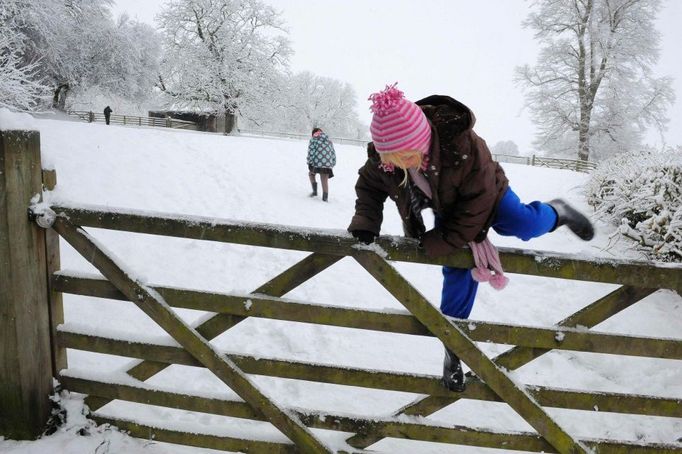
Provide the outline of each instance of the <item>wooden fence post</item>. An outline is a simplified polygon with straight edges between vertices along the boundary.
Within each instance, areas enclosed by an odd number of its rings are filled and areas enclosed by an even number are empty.
[[[28,219],[28,207],[34,197],[42,193],[40,150],[40,137],[38,131],[0,131],[0,435],[13,439],[33,439],[42,433],[51,411],[49,395],[52,391],[52,373],[46,268],[46,246],[45,231]]]
[[[57,327],[64,322],[63,299],[62,293],[53,289],[52,281],[52,277],[54,273],[61,269],[60,262],[59,236],[57,232],[52,229],[46,229],[46,253],[47,267],[46,272],[48,288],[49,310],[52,363],[52,373],[54,377],[58,377],[60,370],[68,368],[67,359],[66,348],[59,346],[57,339]],[[43,189],[49,191],[55,189],[57,182],[57,177],[55,169],[43,169],[42,174],[42,179]]]

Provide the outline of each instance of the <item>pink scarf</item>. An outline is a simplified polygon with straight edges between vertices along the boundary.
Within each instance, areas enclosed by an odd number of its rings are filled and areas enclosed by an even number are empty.
[[[429,199],[432,199],[433,195],[428,181],[417,169],[409,168],[408,172],[412,180],[422,191]]]
[[[472,270],[472,276],[475,281],[480,282],[489,282],[494,289],[499,290],[504,289],[509,280],[504,274],[497,249],[486,236],[485,240],[479,243],[473,242],[469,243],[476,267]]]

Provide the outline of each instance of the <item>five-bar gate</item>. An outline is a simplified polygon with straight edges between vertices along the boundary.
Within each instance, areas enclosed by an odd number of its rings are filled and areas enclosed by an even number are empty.
[[[549,328],[452,319],[445,317],[390,264],[395,261],[463,267],[474,266],[466,249],[439,260],[428,259],[413,240],[383,236],[371,247],[360,246],[350,236],[327,232],[205,218],[62,206],[45,207],[32,197],[32,218],[46,229],[48,294],[50,314],[53,369],[66,389],[86,394],[93,419],[110,423],[141,437],[197,446],[244,452],[332,452],[311,429],[319,428],[354,433],[348,440],[349,450],[362,450],[386,437],[526,451],[572,453],[659,453],[682,452],[681,444],[650,444],[618,440],[578,439],[546,412],[547,407],[682,418],[680,399],[617,393],[583,391],[523,385],[512,379],[509,372],[554,349],[681,360],[682,340],[629,336],[587,330],[661,288],[682,291],[682,267],[611,260],[592,261],[576,257],[501,249],[501,258],[507,271],[511,273],[619,284],[619,288]],[[249,317],[256,317],[422,336],[435,336],[470,367],[469,385],[463,394],[445,391],[436,376],[387,372],[223,354],[210,341]],[[153,287],[137,279],[87,232],[88,227],[310,252],[308,256],[248,295],[208,293],[187,289]],[[249,374],[416,393],[424,396],[383,419],[283,408],[258,389]],[[96,410],[114,399],[269,422],[289,438],[290,444],[187,433],[147,426],[135,421],[100,417]],[[135,304],[168,333],[180,346],[125,341],[100,335],[86,335],[62,329],[61,295],[65,293],[119,300]],[[408,310],[393,314],[286,300],[282,296],[345,257],[354,259]],[[428,415],[461,399],[472,399],[505,402],[534,428],[535,432],[507,432],[458,426],[442,426],[401,415]],[[206,368],[240,396],[243,401],[201,397],[159,390],[142,383],[173,363]],[[70,374],[64,351],[69,348],[136,358],[141,360],[126,372],[140,384],[117,384]],[[101,272],[103,278],[59,272],[57,233]],[[174,312],[174,307],[208,311],[216,314],[197,326],[189,326]],[[496,357],[489,358],[475,342],[490,342],[517,346]]]

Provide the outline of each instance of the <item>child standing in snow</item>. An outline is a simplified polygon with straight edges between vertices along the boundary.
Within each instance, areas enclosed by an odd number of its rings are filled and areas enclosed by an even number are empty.
[[[488,281],[498,290],[507,284],[496,250],[486,237],[491,226],[499,235],[518,237],[525,241],[542,235],[564,225],[586,242],[593,238],[594,231],[589,219],[560,199],[546,203],[535,201],[529,204],[522,203],[510,187],[502,167],[494,161],[486,144],[473,130],[475,117],[468,107],[448,96],[433,95],[414,103],[406,99],[396,84],[370,96],[373,115],[370,129],[373,142],[368,144],[368,159],[360,170],[355,188],[357,196],[354,215],[348,229],[354,237],[369,245],[380,232],[384,202],[389,197],[396,202],[406,236],[418,239],[427,254],[432,257],[447,255],[467,245],[471,248],[476,264],[474,270],[445,267],[440,309],[445,315],[467,319],[472,309],[479,281]],[[443,375],[444,386],[453,391],[463,391],[465,387],[463,372],[458,357],[446,348]],[[427,231],[420,211],[428,207],[434,211],[435,227]]]
[[[311,198],[317,196],[317,189],[316,174],[319,174],[322,187],[322,200],[328,202],[328,180],[334,176],[332,168],[336,165],[335,151],[332,143],[328,136],[319,128],[312,129],[312,135],[308,146],[307,161],[309,173],[309,177],[312,188]]]

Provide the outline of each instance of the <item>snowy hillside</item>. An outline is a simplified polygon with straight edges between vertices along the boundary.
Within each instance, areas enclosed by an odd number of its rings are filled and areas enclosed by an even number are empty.
[[[354,181],[366,155],[362,146],[336,145],[338,167],[330,184],[329,204],[309,196],[305,141],[212,135],[203,133],[131,128],[49,120],[34,121],[41,134],[44,166],[57,169],[58,186],[47,199],[65,204],[96,205],[334,230],[343,235],[354,211]],[[273,321],[248,319],[218,338],[214,344],[227,352],[385,370],[440,375],[443,347],[437,339]],[[305,253],[89,229],[106,247],[139,276],[151,284],[234,293],[249,293],[302,258]],[[682,365],[677,361],[590,354],[563,351],[547,354],[511,374],[521,382],[564,388],[626,392],[682,398]],[[608,285],[511,275],[510,285],[501,293],[482,285],[471,319],[549,326],[616,288]],[[383,417],[419,397],[413,394],[354,388],[257,376],[253,381],[281,405]],[[34,442],[0,441],[0,454],[109,452],[186,454],[211,451],[133,439],[114,431],[91,429],[91,436],[79,436],[81,395],[64,398],[71,419],[56,435]],[[128,339],[169,342],[165,333],[133,305],[65,294],[65,323],[69,330]],[[345,259],[285,296],[297,300],[374,309],[403,308],[353,260]],[[120,402],[103,407],[100,414],[136,419],[153,425],[212,434],[285,441],[283,436],[263,423]],[[615,438],[673,443],[682,434],[682,420],[548,409],[575,436]],[[682,321],[682,298],[671,291],[659,291],[596,328],[616,333],[679,338]],[[588,176],[567,171],[504,164],[513,188],[525,200],[549,200],[560,195],[589,213],[580,189]],[[439,424],[459,424],[510,430],[532,430],[515,412],[502,404],[462,401],[428,417]],[[564,228],[529,243],[491,235],[495,245],[574,253],[586,256],[611,257],[624,254],[609,246],[610,228],[597,222],[597,238],[584,244]],[[173,366],[148,381],[156,386],[206,396],[236,397],[211,374],[197,368]],[[130,359],[69,350],[69,374],[126,381],[122,373],[130,363]],[[438,304],[442,282],[439,267],[398,263],[396,267],[434,304]],[[371,447],[379,452],[464,453],[500,451],[389,439]],[[62,269],[95,274],[96,270],[62,241]],[[393,206],[386,205],[383,233],[400,235],[402,226]],[[343,448],[344,433],[320,432],[322,440],[337,449]],[[181,309],[184,320],[194,322],[206,314]],[[503,346],[486,346],[486,352],[501,353]],[[109,451],[95,451],[103,443]]]

